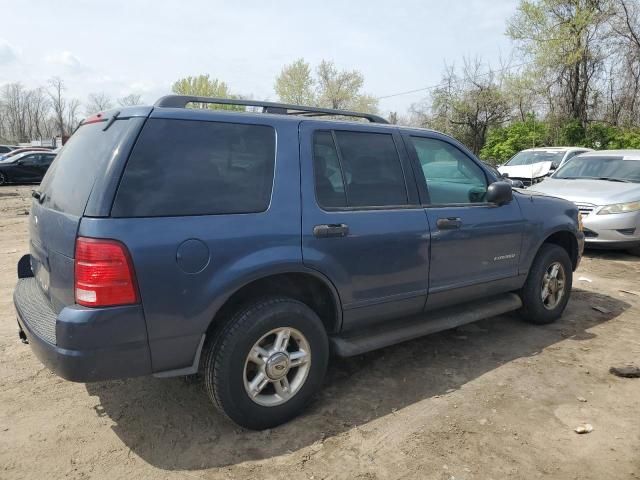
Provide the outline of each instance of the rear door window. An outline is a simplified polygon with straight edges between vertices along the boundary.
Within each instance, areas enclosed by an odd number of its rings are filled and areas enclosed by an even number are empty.
[[[324,207],[387,207],[407,205],[408,199],[404,175],[399,156],[392,135],[376,133],[343,131],[319,131],[314,137],[314,162],[316,193],[319,204]]]
[[[275,130],[269,126],[169,119],[149,119],[145,125],[127,163],[112,210],[112,217],[143,217],[247,213],[266,211],[270,201],[273,181],[275,157]]]

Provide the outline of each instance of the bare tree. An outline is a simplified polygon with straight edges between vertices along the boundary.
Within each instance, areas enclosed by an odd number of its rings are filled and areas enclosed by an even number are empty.
[[[106,110],[111,109],[113,105],[111,98],[107,94],[103,92],[99,92],[97,93],[92,93],[88,95],[87,103],[85,109],[86,115],[90,115]]]
[[[125,96],[118,99],[117,101],[120,106],[134,106],[142,104],[142,97],[140,94],[132,93],[130,94]]]
[[[493,70],[483,71],[484,65],[480,59],[466,60],[459,74],[454,67],[448,67],[440,86],[432,91],[430,103],[413,106],[413,118],[418,118],[422,126],[430,127],[452,135],[462,141],[477,154],[484,145],[489,128],[501,125],[510,118],[512,109],[504,93],[501,78]]]
[[[49,81],[49,88],[48,93],[51,103],[51,107],[53,111],[56,134],[62,136],[68,133],[66,127],[67,102],[64,96],[65,85],[62,79],[58,77],[52,77]]]
[[[623,125],[630,126],[636,124],[640,121],[640,114],[638,105],[640,101],[640,7],[637,2],[626,0],[613,0],[609,39],[611,51],[606,89],[606,96],[605,119],[614,125]]]
[[[47,124],[47,120],[50,114],[50,103],[43,88],[39,87],[28,92],[26,99],[26,111],[28,130],[28,136],[32,139],[40,139],[47,138],[52,136]]]
[[[28,123],[26,106],[29,93],[21,83],[11,83],[4,86],[2,90],[2,102],[4,113],[4,120],[8,136],[12,139],[18,142],[24,142],[29,140],[28,135]]]
[[[69,136],[77,127],[80,122],[79,118],[80,101],[77,99],[71,99],[68,103],[66,111],[65,124],[66,131]]]

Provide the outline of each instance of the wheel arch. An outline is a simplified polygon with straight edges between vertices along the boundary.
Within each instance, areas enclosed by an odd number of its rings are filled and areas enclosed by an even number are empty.
[[[572,269],[575,271],[578,265],[579,251],[578,241],[574,233],[569,230],[558,230],[549,234],[537,247],[536,254],[544,244],[552,244],[557,245],[564,249],[569,255],[572,265]]]
[[[333,283],[322,274],[314,270],[303,267],[295,268],[288,267],[284,270],[255,274],[238,285],[228,294],[214,314],[206,333],[208,337],[215,333],[218,328],[239,308],[253,299],[270,295],[277,296],[287,296],[300,301],[310,307],[319,317],[323,323],[328,334],[335,333],[340,330],[342,322],[342,307],[339,295]]]

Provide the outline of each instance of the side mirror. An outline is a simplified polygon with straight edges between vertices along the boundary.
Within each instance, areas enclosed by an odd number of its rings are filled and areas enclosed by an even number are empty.
[[[506,204],[512,201],[513,196],[512,193],[512,187],[510,183],[503,181],[498,181],[489,185],[487,191],[486,198],[486,202],[493,203],[499,206]]]

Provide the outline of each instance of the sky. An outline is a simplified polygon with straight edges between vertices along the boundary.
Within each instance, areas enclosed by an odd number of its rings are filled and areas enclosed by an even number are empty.
[[[68,95],[84,102],[90,92],[104,92],[115,98],[138,92],[148,104],[169,92],[172,82],[181,77],[206,73],[227,83],[232,92],[264,100],[278,100],[273,89],[274,79],[285,65],[301,57],[315,66],[323,59],[333,60],[339,68],[360,70],[365,78],[364,92],[379,97],[439,84],[445,65],[461,65],[464,57],[479,57],[494,66],[511,54],[512,44],[504,34],[506,20],[515,13],[517,0],[351,0],[297,1],[137,0],[0,0],[1,23],[0,34],[0,83],[21,82],[28,87],[45,86],[48,78],[59,75],[66,83]],[[405,112],[411,104],[424,99],[426,91],[379,100],[381,112]]]

